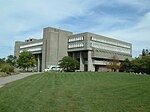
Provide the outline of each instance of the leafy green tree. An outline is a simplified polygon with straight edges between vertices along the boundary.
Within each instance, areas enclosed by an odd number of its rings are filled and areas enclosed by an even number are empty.
[[[146,52],[144,48],[142,51],[142,56],[145,56],[146,54]]]
[[[135,58],[135,59],[131,61],[131,66],[134,72],[136,72],[141,73],[139,72],[144,73],[150,74],[150,56],[143,56],[141,57]]]
[[[150,56],[143,56],[141,60],[141,66],[142,72],[149,74],[150,74]]]
[[[122,72],[129,72],[131,69],[131,63],[128,58],[126,59],[122,62],[121,61],[120,70]]]
[[[71,57],[67,56],[66,56],[62,58],[63,59],[59,61],[59,66],[63,68],[64,68],[64,70],[68,71],[72,70],[79,69],[79,62]]]
[[[28,68],[33,67],[35,66],[36,62],[34,55],[30,52],[28,51],[25,51],[21,52],[18,59],[17,60],[17,65],[18,67],[28,71]]]
[[[137,57],[139,58],[136,58],[131,61],[131,65],[133,72],[140,72],[141,71],[141,67],[142,63],[141,62],[141,58]]]
[[[6,59],[4,58],[0,58],[0,67],[1,69],[2,65],[6,63]]]
[[[16,57],[12,55],[8,55],[10,56],[7,56],[6,63],[8,63],[14,66],[16,62]]]
[[[107,66],[107,68],[111,69],[112,71],[113,72],[117,72],[115,71],[119,70],[120,66],[119,60],[117,56],[115,54],[109,62]]]

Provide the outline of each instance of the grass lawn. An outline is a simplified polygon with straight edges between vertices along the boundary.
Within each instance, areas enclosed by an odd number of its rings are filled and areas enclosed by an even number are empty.
[[[136,76],[131,74],[123,73],[98,73],[86,72],[88,73],[81,72],[76,73],[49,73],[34,75],[21,80],[16,81],[8,84],[1,88],[0,89],[0,112],[150,112],[150,76]]]

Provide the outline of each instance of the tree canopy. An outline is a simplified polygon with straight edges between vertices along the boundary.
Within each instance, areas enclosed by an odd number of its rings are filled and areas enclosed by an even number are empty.
[[[10,55],[6,58],[0,58],[0,71],[2,72],[6,72],[4,73],[10,74],[14,72],[15,58],[16,60],[15,56],[11,55]]]
[[[150,56],[140,56],[142,57],[135,58],[135,59],[131,61],[131,66],[134,72],[138,72],[141,73],[139,72],[144,73],[150,74]]]
[[[128,58],[126,59],[122,62],[121,61],[120,70],[122,72],[129,72],[131,69],[131,63]]]
[[[16,56],[10,55],[8,57],[7,55],[6,63],[10,64],[14,66],[16,62]]]
[[[0,69],[2,65],[6,63],[6,58],[0,58]]]
[[[150,56],[143,56],[136,58],[131,61],[130,61],[127,59],[122,62],[121,65],[120,71],[127,72],[132,72],[141,73],[145,73],[150,74]]]
[[[19,68],[23,68],[24,70],[27,69],[28,71],[28,68],[33,67],[35,66],[36,62],[34,55],[30,52],[28,51],[24,51],[22,52],[21,52],[18,59],[17,60],[17,65]]]
[[[115,54],[109,62],[107,66],[107,68],[111,69],[113,73],[114,72],[116,71],[119,70],[120,66],[118,57],[117,57]]]
[[[63,57],[59,62],[59,66],[63,68],[65,69],[63,70],[71,71],[69,70],[74,70],[79,68],[79,62],[71,57],[67,56]]]
[[[142,56],[150,56],[150,51],[147,49],[143,49],[142,52]]]

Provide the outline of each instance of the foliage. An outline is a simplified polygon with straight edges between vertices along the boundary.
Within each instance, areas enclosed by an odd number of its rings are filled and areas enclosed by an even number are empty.
[[[16,62],[16,56],[10,55],[8,57],[7,55],[6,63],[8,63],[14,66]]]
[[[150,51],[147,49],[143,49],[142,52],[142,56],[150,56]]]
[[[27,69],[28,71],[28,68],[33,67],[35,66],[36,62],[35,58],[31,52],[27,51],[22,51],[24,52],[21,52],[18,59],[17,60],[17,65],[19,68],[23,68],[25,71]]]
[[[1,71],[6,73],[9,74],[13,73],[14,71],[14,67],[10,64],[3,64],[2,68],[1,66]]]
[[[122,62],[121,61],[120,70],[122,72],[130,72],[131,68],[131,63],[128,58],[126,59]]]
[[[131,61],[131,66],[134,72],[136,72],[141,73],[139,72],[144,73],[150,74],[150,56],[141,56],[143,57],[135,58],[135,59]]]
[[[63,70],[71,71],[69,70],[74,70],[79,68],[79,62],[71,57],[67,56],[66,56],[62,58],[63,59],[59,61],[59,66],[63,68],[65,69]]]
[[[150,110],[150,77],[146,75],[139,76],[137,75],[132,75],[128,73],[112,73],[108,72],[104,73],[98,72],[100,73],[92,72],[82,72],[78,73],[72,72],[74,73],[47,73],[39,75],[34,75],[11,83],[6,85],[0,89],[0,112],[149,112]]]
[[[134,72],[140,72],[141,70],[141,64],[142,66],[141,59],[140,58],[136,58],[131,61],[131,66]]]
[[[145,56],[146,54],[146,52],[144,48],[142,51],[142,56]]]
[[[0,68],[5,64],[9,64],[13,66],[14,66],[16,61],[16,57],[12,55],[10,55],[6,58],[0,58]]]
[[[0,69],[2,65],[6,63],[6,59],[4,58],[0,58]]]
[[[9,75],[14,72],[15,59],[17,59],[12,55],[10,55],[6,58],[0,58],[0,66],[1,76],[5,76]]]
[[[107,66],[107,68],[111,69],[113,71],[111,72],[116,72],[120,67],[119,60],[117,56],[115,54],[109,62]]]

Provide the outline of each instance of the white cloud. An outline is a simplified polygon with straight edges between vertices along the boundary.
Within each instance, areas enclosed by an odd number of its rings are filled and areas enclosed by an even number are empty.
[[[80,1],[80,3],[79,4],[79,0],[75,1],[67,0],[60,1],[56,0],[44,0],[40,1],[34,0],[29,1],[29,0],[26,1],[22,0],[7,0],[4,2],[5,1],[0,2],[0,6],[1,8],[0,12],[1,16],[0,21],[1,25],[0,29],[2,32],[1,34],[5,35],[16,34],[24,31],[28,31],[36,28],[40,26],[49,25],[55,25],[58,21],[63,19],[69,16],[75,15],[79,15],[85,12],[86,9],[90,8],[90,3],[91,5],[92,1],[88,0],[85,2]]]
[[[150,49],[150,23],[149,25],[150,21],[150,12],[148,13],[146,13],[144,17],[134,26],[124,29],[117,30],[112,32],[108,32],[110,31],[104,33],[105,35],[113,37],[116,37],[121,40],[124,40],[133,44],[133,56],[138,56],[139,54],[140,52],[141,54],[142,49],[149,47]]]
[[[139,53],[139,50],[143,49],[149,45],[150,25],[148,24],[150,21],[150,13],[148,13],[133,26],[123,28],[119,30],[115,30],[109,29],[111,25],[116,25],[116,26],[113,27],[119,27],[115,23],[124,23],[125,26],[127,24],[125,23],[133,22],[117,16],[111,16],[108,14],[101,15],[99,16],[94,14],[91,10],[94,7],[99,5],[100,4],[106,4],[111,1],[109,0],[85,0],[87,1],[81,0],[41,0],[43,1],[35,0],[1,0],[0,3],[0,15],[1,13],[0,20],[0,48],[6,47],[12,49],[7,51],[11,52],[9,53],[1,50],[0,57],[5,57],[10,54],[14,54],[13,53],[14,42],[17,40],[24,40],[29,37],[31,36],[38,37],[38,38],[42,37],[42,30],[44,27],[51,26],[57,27],[61,26],[74,32],[74,28],[82,30],[83,31],[87,31],[94,32],[99,34],[103,34],[107,36],[113,37],[117,37],[118,39],[127,41],[133,43],[133,45],[134,51]],[[92,23],[93,20],[95,24],[97,24],[92,27],[86,27],[88,28],[83,27],[85,29],[81,29],[83,24],[91,24],[88,20],[89,23],[83,22],[84,23],[76,27],[76,23],[67,26],[60,25],[60,21],[66,18],[73,17],[71,16],[77,17],[84,16],[86,15],[90,15],[88,16]],[[123,4],[127,4],[131,7],[135,7],[139,12],[150,9],[149,6],[149,0],[116,0],[112,1],[118,2]],[[109,28],[108,29],[104,29],[104,27]]]
[[[1,0],[0,3],[0,15],[1,13],[0,20],[0,47],[3,46],[10,47],[12,50],[11,55],[13,52],[13,48],[15,39],[16,40],[23,40],[28,36],[37,34],[38,35],[34,37],[41,37],[42,35],[42,29],[45,27],[49,26],[53,26],[58,27],[57,24],[59,21],[70,16],[77,15],[82,15],[85,11],[91,7],[95,0],[91,1],[91,0],[84,1],[78,0],[73,1],[71,0],[62,0],[64,1],[58,0],[44,0],[40,1],[36,0],[7,0],[3,1]],[[1,57],[4,57],[10,54],[3,52],[1,51]]]

